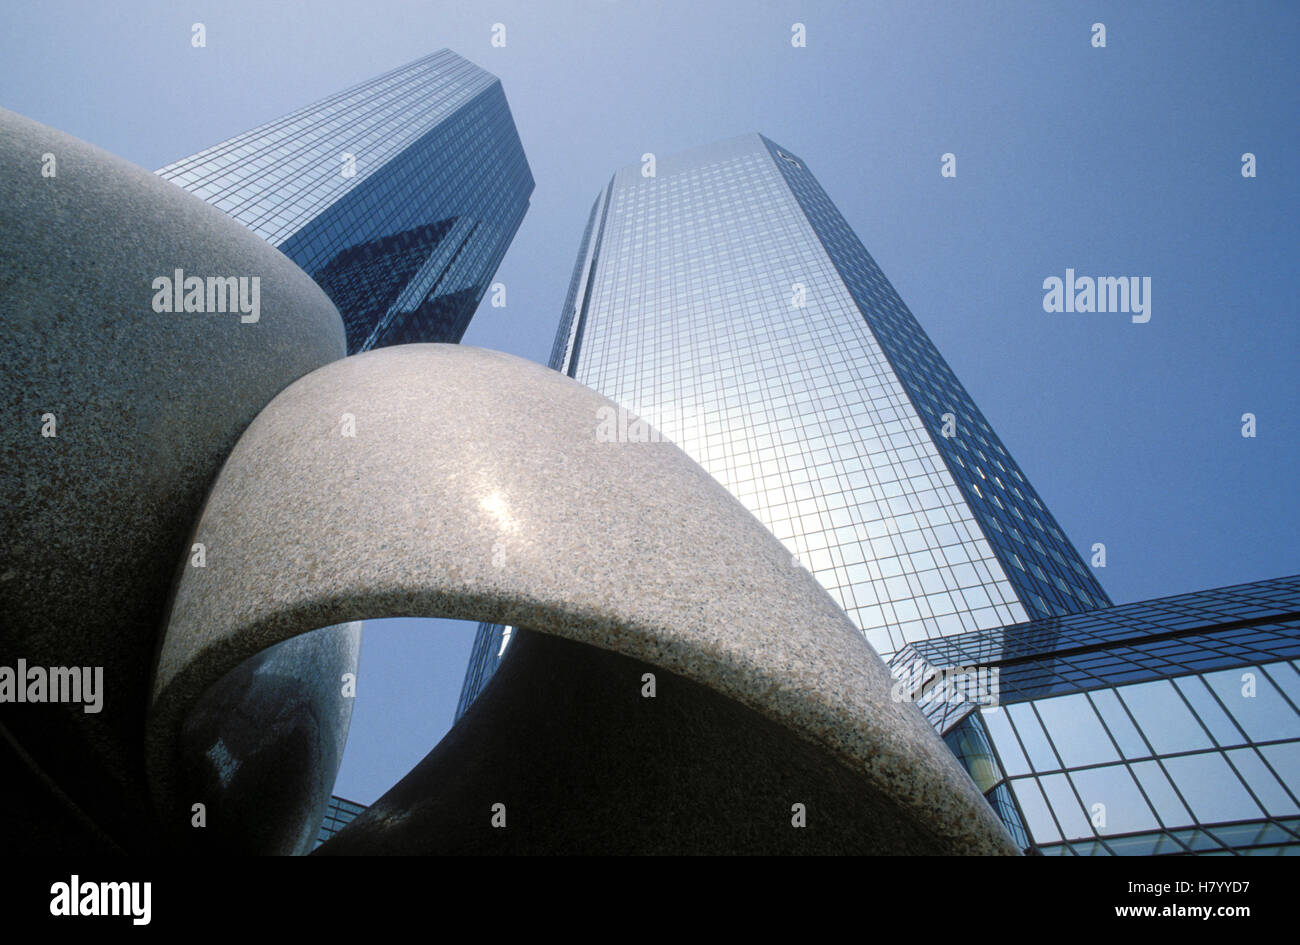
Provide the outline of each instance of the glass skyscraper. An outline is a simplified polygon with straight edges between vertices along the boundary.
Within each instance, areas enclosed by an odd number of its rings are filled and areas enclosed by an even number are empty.
[[[755,133],[698,148],[618,171],[591,208],[549,364],[609,397],[672,440],[737,496],[821,582],[886,660],[908,644],[1110,605],[1109,599],[914,317],[798,155]],[[481,626],[461,703],[464,711],[504,652],[501,628]]]
[[[1300,851],[1300,578],[1285,578],[1119,606],[1111,602],[908,309],[797,154],[751,134],[618,171],[596,200],[585,231],[549,363],[650,422],[729,488],[816,576],[892,666],[896,699],[917,702],[1025,851],[1053,854],[1268,854]],[[515,629],[480,624],[457,711],[463,715],[504,657]]]
[[[534,183],[499,79],[445,48],[162,168],[158,173],[227,212],[286,254],[314,278],[337,305],[344,318],[349,353],[405,342],[459,342],[527,209]]]

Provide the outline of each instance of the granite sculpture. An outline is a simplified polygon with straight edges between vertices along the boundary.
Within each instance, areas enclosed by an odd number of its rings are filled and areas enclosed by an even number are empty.
[[[0,753],[10,768],[0,832],[12,852],[304,853],[343,751],[362,620],[396,615],[486,619],[526,628],[478,703],[420,765],[321,852],[735,852],[1016,853],[998,818],[914,706],[894,697],[890,673],[828,594],[732,496],[670,442],[600,436],[601,418],[616,405],[559,373],[506,354],[452,345],[403,345],[344,359],[342,320],[322,291],[287,259],[206,203],[106,152],[12,113],[0,111],[0,343],[5,351],[0,664],[46,667],[64,688],[87,680],[81,699],[24,699],[0,677]]]

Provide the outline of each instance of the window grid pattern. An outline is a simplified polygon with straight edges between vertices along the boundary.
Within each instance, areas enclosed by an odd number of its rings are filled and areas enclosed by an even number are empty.
[[[158,172],[235,217],[276,246],[361,183],[426,132],[495,82],[493,76],[448,50],[441,50],[163,167]],[[344,152],[357,157],[356,176],[349,178],[339,173]]]
[[[961,667],[996,667],[1002,703],[1282,659],[1300,657],[1300,575],[1286,577],[1174,596],[915,644],[895,656],[890,667],[909,693],[920,694],[945,670]],[[968,701],[918,697],[917,702],[938,731],[947,731],[974,708]]]
[[[486,622],[479,622],[471,649],[471,653],[454,717],[457,722],[478,696],[503,659],[508,640],[504,639],[505,626]]]
[[[329,801],[313,847],[318,847],[340,831],[360,814],[366,810],[365,806],[337,796],[332,796]]]
[[[572,274],[549,362],[550,368],[571,375],[570,364],[577,330],[580,326],[579,311],[584,308],[586,285],[583,276],[590,266],[589,255],[594,249],[591,239],[598,218],[603,219],[602,209],[608,198],[608,186],[594,202],[579,248],[578,261]]]
[[[1029,615],[958,487],[834,262],[800,202],[809,182],[787,180],[778,165],[798,160],[756,134],[661,159],[654,178],[641,177],[640,165],[618,171],[598,197],[588,216],[554,342],[549,365],[593,387],[647,420],[723,483],[811,570],[885,659],[910,642],[1026,620]],[[485,685],[497,662],[486,658],[470,664],[457,717]],[[503,628],[483,623],[476,638],[475,653],[497,652]],[[795,283],[804,286],[804,306],[795,307]],[[922,332],[926,358],[938,356]],[[847,252],[866,254],[854,237]]]
[[[1036,845],[1062,844],[1060,853],[1129,854],[1237,852],[1237,844],[1299,853],[1297,786],[1300,782],[1300,717],[1294,700],[1300,681],[1294,662],[1283,662],[1161,680],[980,710],[979,719],[989,732],[1007,784]],[[973,715],[961,724],[975,724]]]
[[[919,644],[898,655],[894,669],[906,681],[923,681],[942,668],[979,666],[999,668],[997,705],[974,706],[961,702],[927,714],[1012,831],[1045,853],[1066,854],[1300,854],[1300,622],[1300,577],[1285,578],[1161,599],[979,634],[984,640],[956,638]],[[973,654],[1010,654],[1006,660],[966,661]],[[1044,624],[1057,624],[1057,634],[1043,634]]]
[[[805,214],[904,389],[912,405],[955,480],[967,504],[997,554],[1030,617],[1037,618],[1107,606],[1112,603],[1072,545],[916,319],[801,159],[765,138],[761,138]],[[945,418],[950,413],[954,424],[951,436],[943,436]]]
[[[316,279],[339,307],[344,318],[349,353],[395,343],[460,340],[527,209],[533,181],[499,80],[445,49],[161,169],[158,173],[213,203],[272,243]],[[355,156],[355,176],[344,176],[343,155]]]
[[[552,364],[653,424],[735,494],[827,589],[886,658],[909,642],[1026,620],[1030,615],[829,255],[760,135],[751,135],[659,159],[655,177],[643,177],[639,165],[618,171],[593,210],[586,232],[597,234],[593,250],[581,252],[556,339]]]

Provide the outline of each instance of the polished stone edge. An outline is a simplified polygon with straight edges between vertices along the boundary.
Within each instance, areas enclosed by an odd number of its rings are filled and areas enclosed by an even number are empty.
[[[1003,824],[914,705],[891,700],[892,676],[830,596],[726,490],[670,443],[599,444],[593,434],[596,412],[612,402],[554,371],[498,352],[446,345],[410,345],[376,351],[329,365],[296,382],[266,408],[244,435],[215,484],[201,524],[229,553],[227,573],[182,576],[160,657],[148,732],[149,769],[158,800],[168,805],[178,725],[197,693],[241,660],[280,640],[330,624],[394,616],[476,619],[534,627],[658,665],[729,696],[833,754],[949,843],[952,853],[1016,853]],[[500,496],[529,527],[507,574],[491,568],[480,551],[505,535]],[[379,433],[350,446],[329,435],[336,418],[348,405],[358,411],[358,425]],[[309,575],[292,581],[265,568],[266,556]],[[428,520],[412,513],[411,503],[435,487]],[[510,407],[526,403],[529,423],[520,426]],[[487,503],[486,482],[499,504]]]

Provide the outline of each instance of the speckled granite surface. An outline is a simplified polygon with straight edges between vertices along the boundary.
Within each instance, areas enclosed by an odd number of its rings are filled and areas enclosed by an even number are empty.
[[[158,665],[149,730],[150,772],[161,798],[172,799],[179,725],[203,690],[241,660],[296,633],[349,620],[393,616],[476,618],[535,628],[659,666],[733,701],[818,748],[889,800],[890,807],[950,853],[1014,853],[1002,824],[913,705],[891,701],[888,670],[824,590],[726,490],[670,443],[601,442],[596,433],[604,397],[547,368],[501,353],[450,345],[410,345],[376,351],[329,364],[288,387],[257,417],[232,452],[205,506],[195,537],[210,549],[208,568],[182,573]]]
[[[149,172],[78,139],[0,109],[0,401],[0,484],[0,663],[104,668],[104,709],[87,715],[80,704],[0,704],[0,720],[40,767],[93,820],[124,843],[139,844],[152,833],[142,747],[151,669],[173,576],[189,556],[188,535],[213,477],[246,426],[276,394],[297,378],[345,353],[341,317],[322,290],[289,260],[215,208]],[[173,276],[177,268],[190,276],[259,278],[258,321],[246,323],[239,312],[157,312],[153,280]],[[42,437],[43,415],[54,414],[56,437]],[[54,177],[41,175],[53,155]]]

